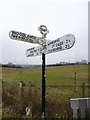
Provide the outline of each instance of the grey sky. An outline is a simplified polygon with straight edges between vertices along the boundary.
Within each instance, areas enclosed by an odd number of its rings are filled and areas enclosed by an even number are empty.
[[[63,61],[70,61],[70,62],[84,59],[88,59],[88,0],[0,0],[0,17],[1,15],[0,24],[0,34],[1,32],[0,39],[0,45],[2,39],[2,56],[0,54],[0,61],[2,57],[2,62],[2,63],[6,63],[10,62],[17,63],[37,64],[41,64],[41,56],[34,57],[28,58],[26,57],[25,53],[27,49],[32,47],[36,45],[19,41],[11,40],[9,37],[8,33],[12,30],[19,31],[29,34],[39,36],[41,36],[40,32],[36,29],[42,24],[46,25],[50,32],[47,36],[47,39],[53,40],[66,34],[71,33],[75,35],[76,41],[74,47],[69,50],[64,51],[50,54],[46,56],[46,62],[47,64],[52,63],[57,63]]]

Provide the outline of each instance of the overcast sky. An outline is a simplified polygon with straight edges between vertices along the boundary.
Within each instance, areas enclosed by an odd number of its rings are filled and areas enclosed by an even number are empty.
[[[74,34],[76,39],[75,45],[70,49],[65,51],[50,54],[46,55],[46,62],[47,64],[58,63],[64,61],[72,62],[79,61],[83,59],[89,60],[88,59],[88,0],[0,0],[0,34],[0,45],[2,56],[0,53],[0,62],[2,59],[2,63],[5,63],[12,62],[16,64],[41,64],[41,56],[33,57],[26,57],[25,53],[27,49],[32,47],[36,45],[19,41],[17,41],[10,39],[8,33],[12,30],[19,31],[32,35],[38,36],[40,37],[41,35],[37,28],[41,25],[46,25],[50,32],[47,36],[47,39],[52,40],[57,39],[57,38],[69,33]]]

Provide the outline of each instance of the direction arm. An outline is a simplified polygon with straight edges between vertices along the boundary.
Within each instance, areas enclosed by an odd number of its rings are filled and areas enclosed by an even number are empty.
[[[46,43],[42,38],[31,35],[20,32],[14,31],[10,31],[9,33],[9,37],[12,39],[26,42],[39,44],[42,45],[45,43]]]

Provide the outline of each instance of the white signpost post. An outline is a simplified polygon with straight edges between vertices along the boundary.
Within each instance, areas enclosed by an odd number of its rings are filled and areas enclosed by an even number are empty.
[[[42,55],[42,120],[45,120],[45,92],[46,88],[45,79],[46,75],[45,74],[45,54],[48,54],[61,51],[71,49],[69,48],[73,47],[74,43],[75,43],[75,39],[74,35],[70,34],[68,34],[57,39],[52,41],[53,40],[49,40],[45,39],[47,34],[48,32],[49,34],[49,31],[45,25],[42,25],[37,29],[41,32],[42,36],[43,37],[38,37],[31,35],[26,34],[21,32],[14,31],[10,31],[9,34],[9,35],[11,39],[23,41],[31,43],[39,44],[39,46],[27,49],[26,54],[27,57],[31,57],[39,55]]]

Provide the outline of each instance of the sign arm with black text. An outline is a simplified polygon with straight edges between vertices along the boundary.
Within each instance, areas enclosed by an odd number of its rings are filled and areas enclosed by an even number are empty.
[[[15,31],[11,31],[9,32],[9,36],[11,39],[18,40],[31,43],[39,44],[39,46],[27,49],[26,51],[26,55],[27,57],[31,57],[39,55],[42,55],[42,111],[41,115],[42,120],[45,120],[46,119],[45,110],[45,95],[46,87],[46,83],[45,79],[46,81],[45,66],[45,54],[48,54],[57,52],[70,49],[72,46],[73,48],[73,46],[75,42],[75,38],[73,34],[68,34],[56,39],[57,40],[49,40],[45,39],[47,34],[48,32],[49,34],[49,31],[45,25],[42,25],[37,29],[41,32],[42,36],[43,37],[38,37],[31,35],[30,35],[20,32]]]

